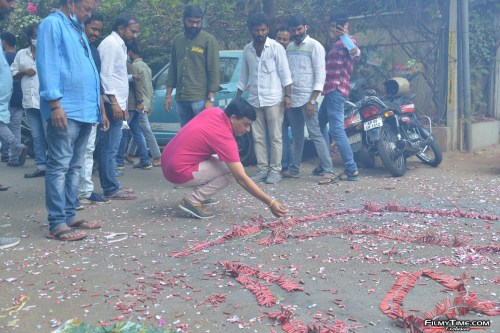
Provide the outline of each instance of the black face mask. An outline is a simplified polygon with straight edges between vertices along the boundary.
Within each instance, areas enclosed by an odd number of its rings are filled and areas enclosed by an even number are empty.
[[[267,36],[262,36],[258,35],[260,36],[253,36],[254,41],[258,43],[262,43],[266,41]]]
[[[190,27],[184,26],[185,33],[190,37],[195,37],[200,32],[202,28],[200,27]]]

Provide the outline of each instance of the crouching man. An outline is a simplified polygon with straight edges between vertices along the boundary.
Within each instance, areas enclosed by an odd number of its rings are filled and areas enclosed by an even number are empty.
[[[237,143],[234,136],[240,136],[250,131],[251,125],[256,118],[256,113],[253,107],[244,100],[232,101],[225,110],[215,107],[206,109],[184,126],[168,144],[162,152],[161,163],[164,176],[169,182],[184,187],[193,187],[192,191],[183,198],[179,203],[180,208],[198,218],[211,218],[216,216],[208,211],[206,206],[214,201],[212,196],[235,181],[242,186],[245,190],[268,206],[273,214],[277,217],[284,215],[287,211],[283,205],[263,192],[246,174],[240,161]]]

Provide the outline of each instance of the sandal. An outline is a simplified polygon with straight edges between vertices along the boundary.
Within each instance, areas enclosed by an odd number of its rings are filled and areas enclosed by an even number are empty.
[[[318,176],[324,176],[325,172],[323,170],[321,166],[317,166],[312,172],[313,175]]]
[[[129,156],[127,154],[124,158],[124,162],[127,164],[131,165],[135,164],[135,160]]]
[[[339,181],[357,181],[359,178],[359,174],[357,170],[354,172],[346,172],[346,171],[338,175],[337,177]]]
[[[0,185],[0,191],[6,191],[11,187],[8,186]]]
[[[156,158],[154,159],[153,159],[152,163],[153,167],[161,167],[161,162],[160,158]]]
[[[318,185],[326,185],[334,183],[338,180],[338,176],[337,176],[333,173],[324,173],[323,177],[318,183]]]
[[[100,228],[102,224],[100,222],[96,221],[87,221],[83,219],[81,220],[80,220],[70,224],[67,226],[73,229],[96,229]]]
[[[83,232],[72,229],[66,229],[68,230],[63,230],[54,234],[50,234],[46,237],[49,239],[63,241],[76,241],[81,240],[87,237],[87,235]]]
[[[134,193],[129,192],[124,189],[119,189],[117,192],[112,195],[106,196],[108,198],[114,200],[134,200],[138,198],[133,194]]]
[[[126,192],[131,194],[135,194],[135,191],[133,189],[129,188],[123,188],[119,189],[122,190]]]

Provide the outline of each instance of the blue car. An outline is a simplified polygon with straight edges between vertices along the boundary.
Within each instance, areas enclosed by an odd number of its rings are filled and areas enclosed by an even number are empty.
[[[166,112],[164,104],[166,93],[166,85],[169,63],[153,77],[153,86],[154,90],[152,104],[152,114],[149,120],[151,125],[152,130],[159,145],[164,146],[171,140],[180,129],[179,118],[175,101],[175,88],[172,93],[173,104],[171,112]],[[237,85],[240,75],[242,63],[242,57],[243,51],[239,50],[235,51],[220,51],[220,88],[215,97],[214,106],[218,106],[223,109],[236,97],[237,89]],[[255,164],[255,156],[252,135],[250,133],[237,138],[241,162],[245,165]],[[247,94],[246,92],[241,97],[246,98]]]

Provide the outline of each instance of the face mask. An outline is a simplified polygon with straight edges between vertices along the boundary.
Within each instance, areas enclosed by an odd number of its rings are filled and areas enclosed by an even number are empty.
[[[37,41],[37,39],[31,39],[31,43],[33,47],[36,47]]]
[[[200,32],[202,28],[200,27],[190,27],[184,26],[185,32],[188,36],[193,37],[194,37]]]
[[[73,7],[73,13],[70,14],[70,19],[74,25],[75,24],[76,26],[80,26],[83,25],[79,22],[77,17],[75,13],[74,15],[74,5]]]

